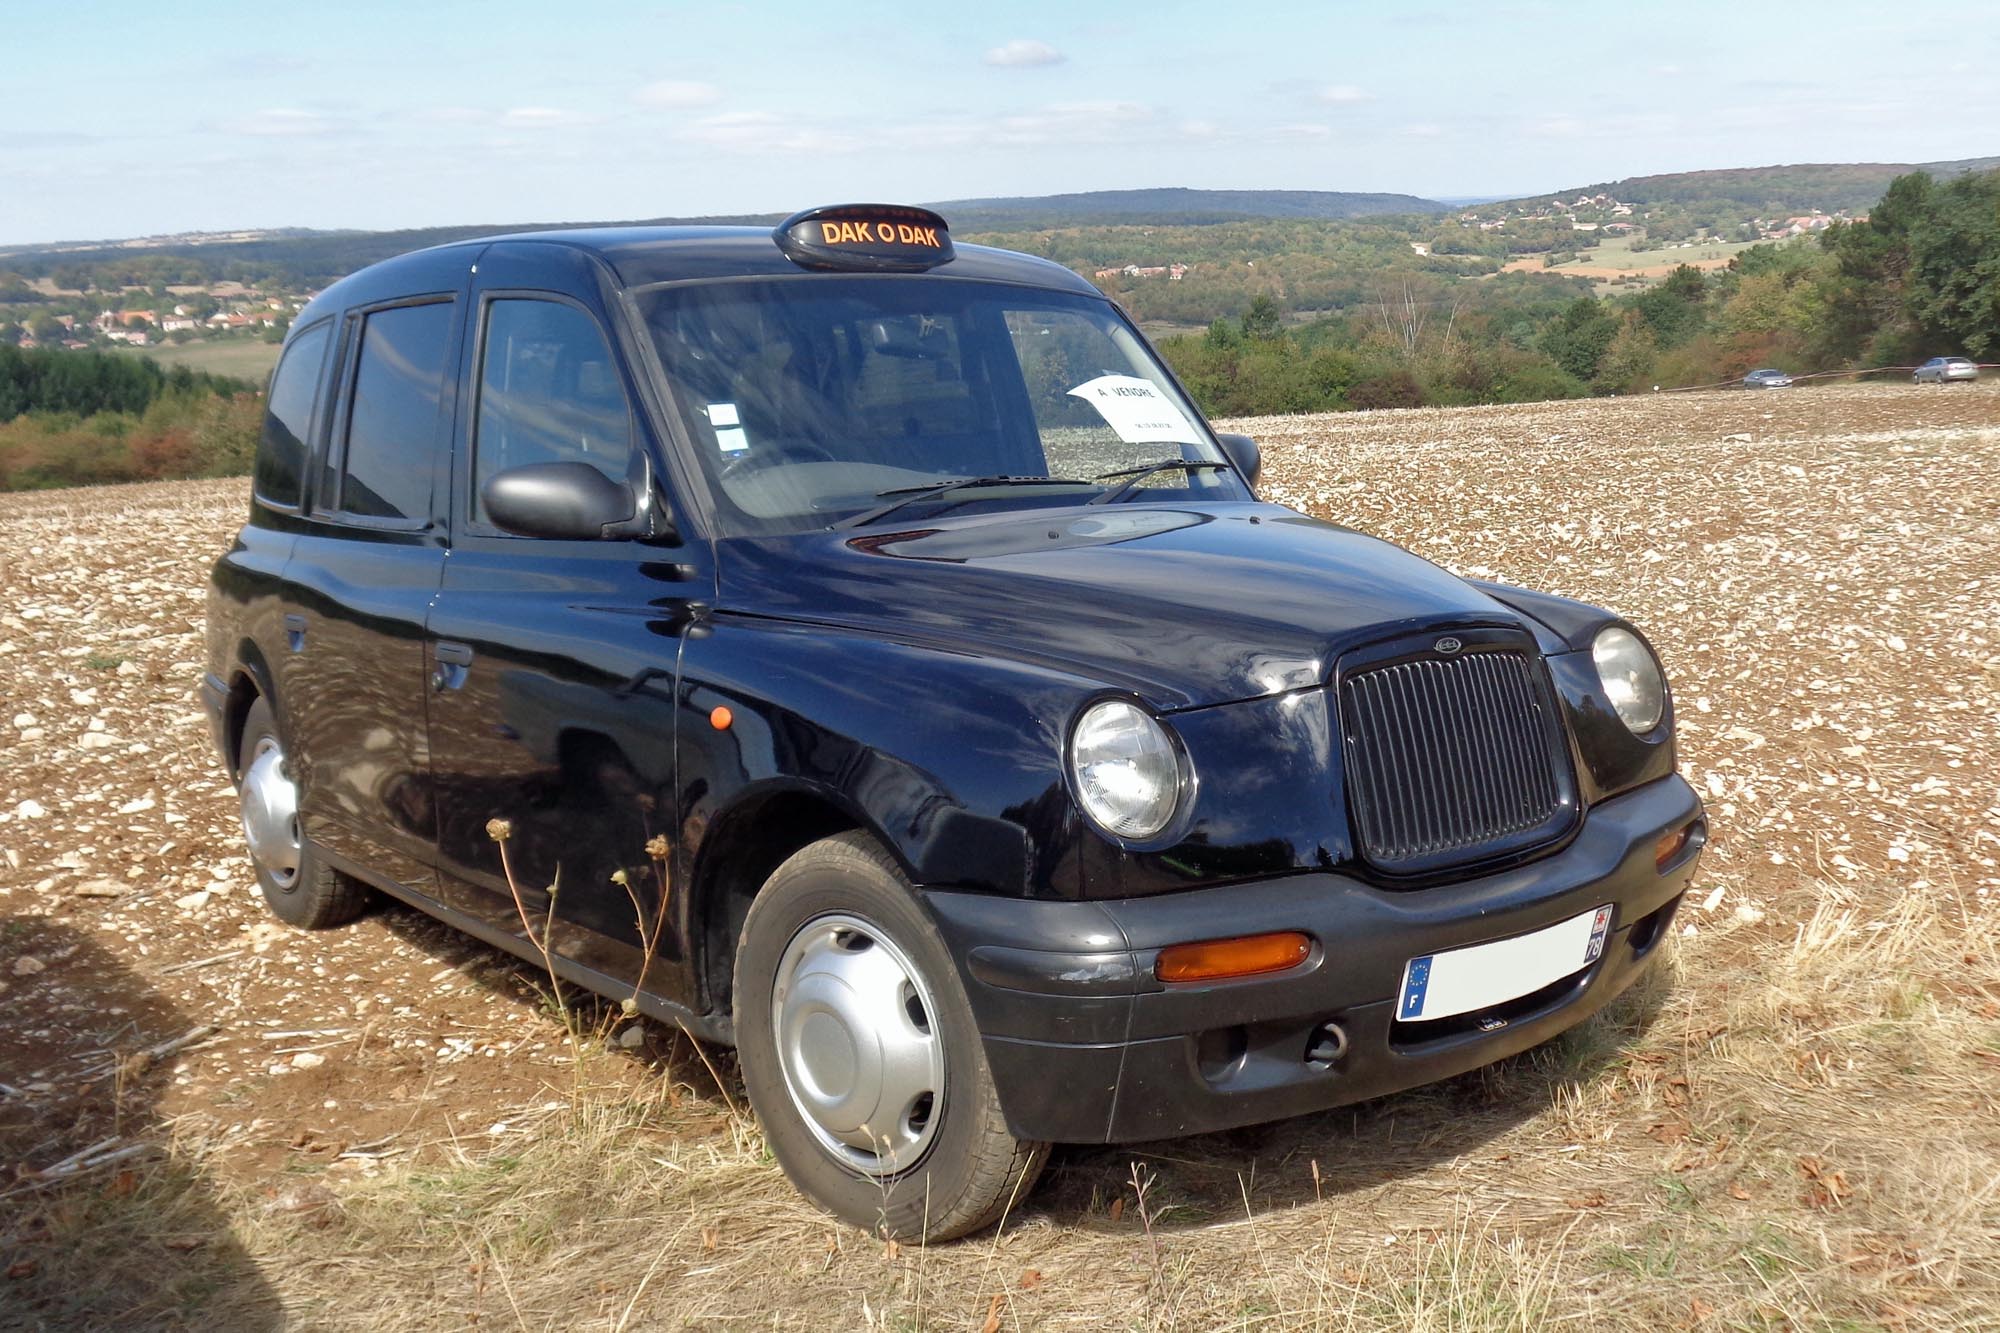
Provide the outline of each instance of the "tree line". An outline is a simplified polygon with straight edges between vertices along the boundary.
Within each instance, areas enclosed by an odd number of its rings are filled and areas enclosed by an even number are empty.
[[[1717,272],[1681,265],[1653,288],[1600,300],[1578,281],[1518,273],[1471,281],[1416,270],[1370,274],[1366,299],[1329,316],[1288,325],[1281,300],[1266,292],[1252,297],[1237,320],[1215,320],[1204,334],[1166,338],[1160,348],[1206,412],[1228,415],[1503,402],[1617,393],[1725,382],[1766,364],[1797,372],[1909,365],[1936,354],[2000,358],[2000,170],[1939,181],[1921,172],[1897,177],[1865,221],[1837,224],[1821,234],[1750,247]]]
[[[249,469],[261,420],[261,399],[247,382],[178,367],[169,370],[140,357],[77,350],[29,349],[0,345],[0,491],[125,481],[239,474]]]

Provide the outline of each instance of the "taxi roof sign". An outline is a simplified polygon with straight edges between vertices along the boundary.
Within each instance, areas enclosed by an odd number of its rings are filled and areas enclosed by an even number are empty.
[[[945,219],[930,210],[905,205],[849,204],[813,208],[792,216],[776,228],[773,235],[781,251],[795,263],[808,268],[872,272],[922,272],[952,260],[955,253]]]

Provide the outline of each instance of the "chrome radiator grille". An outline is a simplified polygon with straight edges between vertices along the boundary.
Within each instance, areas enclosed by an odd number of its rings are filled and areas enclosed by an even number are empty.
[[[1505,854],[1555,835],[1567,822],[1575,801],[1562,729],[1536,664],[1523,652],[1508,650],[1401,661],[1357,672],[1343,680],[1340,689],[1347,781],[1358,849],[1367,860],[1391,873],[1416,873]]]

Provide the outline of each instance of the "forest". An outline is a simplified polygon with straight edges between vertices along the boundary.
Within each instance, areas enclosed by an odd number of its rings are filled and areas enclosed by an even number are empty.
[[[94,483],[240,474],[249,471],[261,418],[261,399],[251,384],[179,368],[168,371],[155,362],[128,355],[78,350],[27,349],[0,344],[0,492]]]
[[[1864,221],[1836,223],[1821,233],[1744,249],[1719,271],[1681,265],[1654,287],[1600,299],[1582,281],[1520,271],[1469,281],[1410,266],[1358,276],[1362,299],[1304,323],[1288,319],[1288,299],[1271,290],[1252,293],[1237,318],[1214,320],[1203,333],[1166,337],[1158,345],[1207,413],[1229,415],[1500,402],[1622,393],[1730,382],[1754,367],[1777,366],[1796,373],[1904,366],[1941,354],[2000,359],[2000,170],[1939,181],[1919,171],[1895,179]]]

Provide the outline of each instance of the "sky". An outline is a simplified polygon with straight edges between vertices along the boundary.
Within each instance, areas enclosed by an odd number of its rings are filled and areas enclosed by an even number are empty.
[[[1320,0],[1316,3],[1028,0],[992,5],[846,0],[629,4],[430,0],[321,4],[11,0],[0,12],[0,244],[271,227],[376,229],[776,212],[847,200],[914,201],[1157,186],[1384,191],[1435,197],[1518,196],[1654,172],[1815,161],[1928,161],[2000,153],[2000,4],[1980,0],[1930,7],[1842,3],[1427,3],[1423,0]]]

